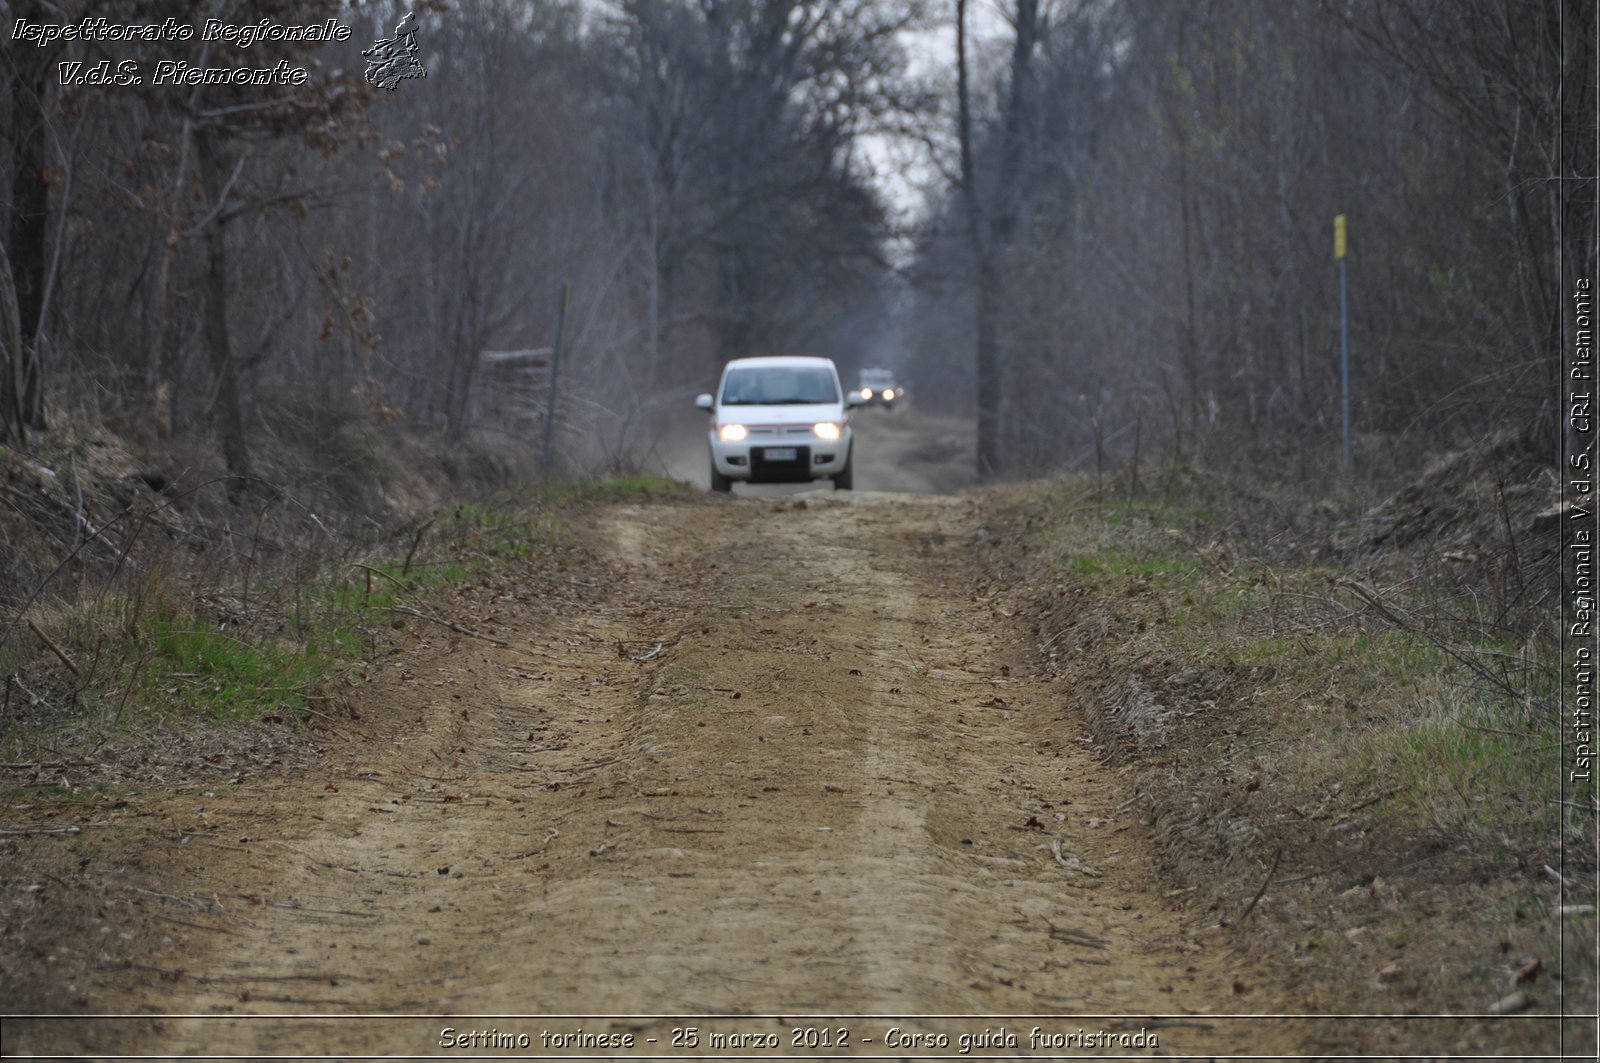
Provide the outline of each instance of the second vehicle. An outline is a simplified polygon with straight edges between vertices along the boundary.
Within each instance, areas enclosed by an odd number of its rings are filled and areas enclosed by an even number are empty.
[[[887,409],[893,409],[897,402],[901,400],[904,392],[898,385],[893,371],[881,368],[864,368],[859,371],[857,394],[862,404],[882,406]]]

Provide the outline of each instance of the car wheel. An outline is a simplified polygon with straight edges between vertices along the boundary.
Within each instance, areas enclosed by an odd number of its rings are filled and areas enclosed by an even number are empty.
[[[833,476],[834,490],[851,490],[853,486],[853,446],[844,468]]]
[[[713,460],[710,470],[710,489],[715,492],[731,492],[732,479],[722,474],[717,469]]]

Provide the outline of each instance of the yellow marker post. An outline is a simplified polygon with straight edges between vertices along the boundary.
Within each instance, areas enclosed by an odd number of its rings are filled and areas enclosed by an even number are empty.
[[[1343,465],[1347,471],[1351,466],[1349,357],[1348,324],[1347,242],[1347,219],[1345,214],[1337,214],[1334,219],[1334,253],[1339,266],[1340,290],[1342,405],[1343,423]]]

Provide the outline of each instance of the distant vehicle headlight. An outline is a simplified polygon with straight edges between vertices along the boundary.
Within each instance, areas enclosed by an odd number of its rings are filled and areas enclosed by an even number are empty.
[[[744,441],[748,435],[747,427],[740,424],[725,424],[718,429],[718,437],[722,442],[733,443]]]
[[[827,441],[838,441],[841,437],[841,428],[838,423],[830,422],[822,422],[814,425],[814,434],[820,439]]]
[[[870,400],[873,396],[873,390],[869,387],[864,387],[860,389],[860,395],[863,400]]]
[[[883,391],[883,398],[887,401],[892,401],[895,397],[896,393],[894,389],[888,388]]]

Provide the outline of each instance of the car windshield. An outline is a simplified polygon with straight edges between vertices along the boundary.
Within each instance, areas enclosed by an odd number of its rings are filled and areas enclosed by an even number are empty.
[[[805,405],[834,403],[840,401],[833,375],[826,368],[805,366],[775,367],[734,368],[728,372],[723,388],[721,401],[723,405]]]

